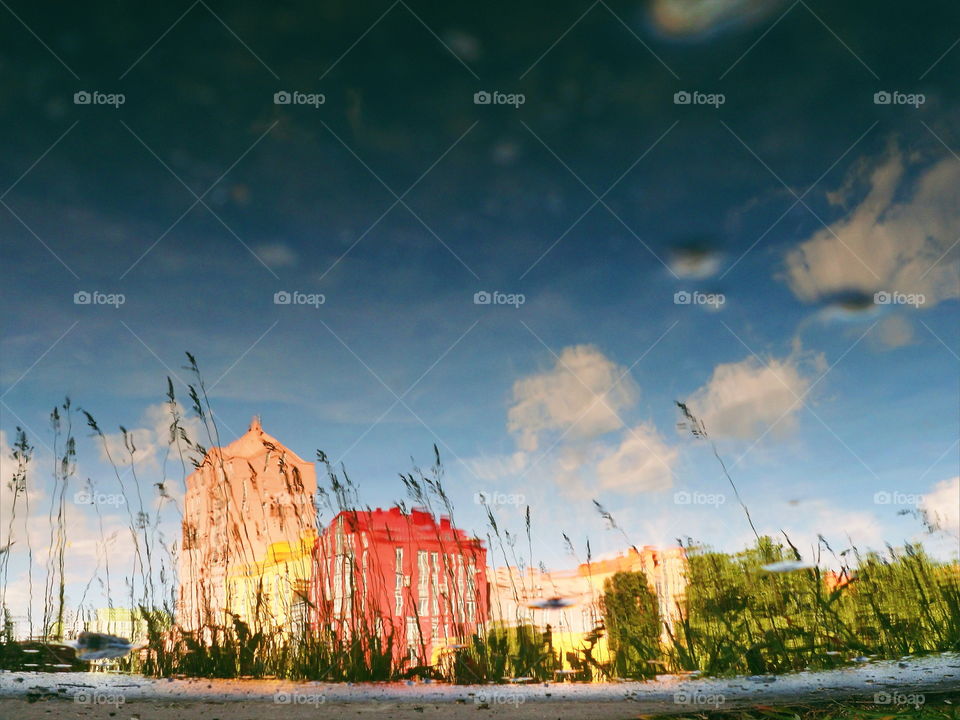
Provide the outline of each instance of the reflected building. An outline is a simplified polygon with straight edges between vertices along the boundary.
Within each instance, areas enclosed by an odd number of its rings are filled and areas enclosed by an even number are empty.
[[[312,624],[317,632],[332,634],[338,641],[355,643],[367,650],[378,649],[413,666],[434,663],[445,648],[466,642],[485,626],[489,612],[485,548],[482,542],[453,526],[449,517],[440,515],[439,523],[427,509],[415,508],[407,512],[396,506],[387,510],[341,511],[317,540],[311,604],[315,612]]]
[[[180,559],[177,623],[183,630],[208,634],[212,627],[231,627],[237,619],[255,628],[301,636],[322,636],[332,642],[359,642],[369,651],[379,648],[412,665],[430,663],[445,646],[468,638],[486,623],[488,608],[486,550],[481,541],[454,527],[446,515],[436,519],[426,509],[343,511],[318,532],[315,468],[262,429],[256,417],[245,434],[225,447],[211,449],[187,480]]]
[[[313,567],[312,556],[317,536],[315,503],[316,481],[315,468],[262,429],[259,418],[254,418],[245,434],[225,447],[210,449],[197,469],[187,478],[179,569],[178,624],[187,631],[232,625],[234,616],[249,624],[294,628],[305,616],[305,602]]]
[[[565,662],[569,652],[580,658],[587,651],[598,663],[611,660],[606,635],[602,630],[604,619],[603,600],[606,582],[619,572],[643,572],[651,591],[656,594],[659,612],[663,627],[660,641],[667,645],[684,608],[686,584],[686,556],[682,547],[660,548],[645,546],[630,549],[625,553],[593,560],[568,570],[554,570],[508,567],[489,568],[488,572],[491,591],[490,612],[491,623],[509,626],[531,625],[541,630],[549,629],[549,643]],[[540,601],[553,597],[563,598],[571,603],[568,607],[549,609],[530,607]]]

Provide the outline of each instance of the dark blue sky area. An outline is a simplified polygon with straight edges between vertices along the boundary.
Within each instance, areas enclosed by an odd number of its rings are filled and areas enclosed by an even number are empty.
[[[386,505],[402,494],[395,475],[439,445],[464,524],[481,531],[484,513],[471,500],[478,490],[520,493],[545,517],[600,497],[639,543],[663,544],[685,534],[732,548],[750,540],[733,501],[720,508],[677,504],[676,491],[726,492],[711,454],[675,428],[677,398],[704,417],[766,532],[789,528],[806,541],[825,531],[877,546],[917,537],[922,526],[874,496],[889,491],[956,501],[960,199],[958,98],[960,10],[956,3],[733,1],[719,17],[697,2],[499,3],[216,3],[52,7],[13,1],[0,14],[0,257],[3,291],[0,426],[5,456],[17,425],[29,428],[43,457],[49,409],[67,393],[113,431],[119,424],[144,431],[144,473],[164,476],[155,415],[169,375],[184,398],[184,350],[198,357],[227,438],[243,432],[251,416],[306,458],[318,447],[348,466],[372,505]],[[592,515],[579,529],[606,551],[622,545]],[[524,295],[522,306],[474,304],[480,291]],[[522,106],[474,103],[479,91],[524,95]],[[123,305],[76,304],[76,292],[123,294]],[[324,295],[323,305],[276,304],[276,292]],[[105,475],[94,446],[83,445],[82,477]],[[281,91],[324,95],[323,105],[274,103]],[[123,105],[74,103],[80,91],[123,95]],[[557,533],[544,526],[539,542],[552,549]]]

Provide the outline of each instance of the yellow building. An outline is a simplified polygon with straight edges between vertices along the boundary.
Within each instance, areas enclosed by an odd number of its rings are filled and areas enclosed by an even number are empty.
[[[297,634],[305,629],[309,621],[308,602],[313,558],[312,554],[317,533],[313,532],[304,532],[299,542],[294,545],[286,541],[274,543],[268,547],[262,560],[245,565],[232,567],[227,580],[230,599],[225,612],[237,617],[252,627],[264,624],[274,626],[275,630]]]
[[[604,617],[602,603],[605,582],[619,572],[643,571],[652,591],[656,593],[661,617],[665,625],[660,641],[669,642],[668,626],[671,630],[679,617],[685,595],[686,581],[686,559],[682,547],[661,549],[646,546],[639,550],[631,549],[626,553],[582,564],[571,570],[545,571],[529,568],[521,572],[515,567],[488,568],[490,588],[490,617],[492,622],[508,626],[532,625],[544,632],[549,626],[554,652],[558,652],[565,665],[568,651],[581,658],[585,649],[599,662],[611,660],[605,632],[597,638]],[[556,597],[570,602],[570,606],[554,609],[543,609],[536,607],[537,602]]]
[[[179,569],[178,626],[189,631],[208,631],[214,627],[231,627],[235,615],[252,627],[290,627],[300,600],[299,591],[308,587],[312,569],[312,551],[316,538],[315,467],[263,431],[258,417],[253,419],[247,433],[222,448],[211,448],[196,471],[187,478]]]

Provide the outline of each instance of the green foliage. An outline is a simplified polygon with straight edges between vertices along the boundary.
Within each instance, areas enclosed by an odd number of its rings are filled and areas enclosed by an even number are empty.
[[[605,626],[607,631],[609,648],[613,656],[612,671],[615,676],[625,678],[647,678],[656,674],[656,665],[661,655],[660,639],[661,621],[656,594],[651,590],[644,572],[619,572],[605,582],[603,602]]]
[[[550,634],[528,624],[512,627],[498,625],[488,630],[486,634],[475,634],[470,643],[456,649],[440,669],[443,678],[459,683],[500,682],[512,678],[528,678],[539,681],[553,680],[554,672],[559,666],[559,660],[552,648]]]
[[[683,614],[671,631],[674,641],[669,651],[670,665],[679,669],[704,671],[709,674],[770,673],[837,667],[858,656],[889,658],[939,651],[956,650],[960,645],[960,568],[954,564],[939,564],[930,559],[918,545],[899,551],[891,549],[886,557],[874,553],[858,558],[856,568],[844,562],[839,575],[826,577],[818,567],[782,573],[765,572],[762,566],[791,556],[769,538],[761,538],[754,547],[735,555],[692,549],[688,553],[688,590]]]
[[[247,622],[238,617],[191,634],[173,623],[177,584],[174,570],[181,547],[166,543],[160,529],[160,507],[173,501],[164,482],[157,484],[156,512],[151,519],[136,468],[134,436],[121,427],[126,453],[113,457],[106,436],[90,413],[81,411],[113,470],[128,516],[132,570],[120,579],[146,628],[147,649],[117,662],[117,669],[164,677],[176,675],[228,678],[247,676],[336,681],[391,680],[414,675],[470,683],[515,679],[554,680],[562,667],[569,679],[584,681],[607,677],[649,678],[657,669],[699,671],[715,675],[776,673],[843,666],[859,655],[884,658],[960,649],[960,565],[933,562],[919,546],[860,556],[855,548],[839,555],[840,573],[826,577],[818,567],[782,573],[765,572],[764,565],[800,556],[787,539],[787,547],[763,536],[742,553],[730,554],[689,547],[686,599],[664,617],[643,573],[618,573],[606,582],[603,595],[604,623],[585,635],[580,648],[561,658],[552,645],[550,628],[534,627],[520,609],[531,596],[512,577],[516,623],[484,627],[474,634],[461,628],[439,665],[414,667],[398,653],[393,632],[365,618],[336,633],[333,620],[312,628],[278,627],[258,591],[255,616]],[[46,660],[52,666],[69,665],[67,647],[50,642],[76,631],[65,622],[65,575],[67,548],[66,500],[76,481],[77,450],[73,432],[74,409],[68,399],[51,413],[55,462],[53,490],[47,510],[49,533],[46,556],[34,558],[30,534],[26,534],[27,588],[33,604],[33,566],[44,567],[42,615],[36,627],[29,616],[30,635],[39,630],[41,643],[15,643],[6,602],[13,523],[19,511],[31,518],[28,467],[33,450],[19,427],[11,458],[14,466],[6,545],[0,548],[0,668],[19,668],[42,648],[57,648]],[[443,469],[436,445],[434,466],[400,476],[408,497],[419,506],[453,517],[454,509],[442,483]],[[530,507],[524,513],[528,557],[517,552],[517,537],[499,526],[491,508],[485,507],[496,544],[490,541],[491,558],[499,551],[504,567],[534,568]],[[208,455],[205,447],[187,434],[171,381],[167,379],[171,451],[179,457],[185,480],[189,460]],[[318,489],[318,499],[334,514],[361,506],[356,486],[344,472],[341,479],[323,452],[317,457],[327,470],[330,491]],[[223,446],[196,359],[186,354],[195,380],[187,392],[208,446]],[[704,424],[678,402],[693,436],[709,440]],[[103,554],[104,588],[112,608],[110,553]],[[752,528],[751,517],[714,445],[714,452]],[[595,657],[594,651],[606,633],[612,657],[609,663]],[[630,542],[609,511],[594,500],[598,513]],[[97,504],[101,544],[107,544]],[[563,535],[568,551],[576,557],[571,539]],[[587,566],[592,557],[587,540]]]

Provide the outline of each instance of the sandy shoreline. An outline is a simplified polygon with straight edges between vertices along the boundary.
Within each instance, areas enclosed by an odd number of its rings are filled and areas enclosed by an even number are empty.
[[[953,653],[929,657],[871,663],[849,669],[778,676],[741,677],[730,679],[693,679],[670,676],[643,683],[578,684],[558,683],[518,685],[452,686],[433,683],[380,683],[340,684],[253,680],[163,680],[96,673],[0,673],[0,718],[132,718],[162,720],[192,717],[227,720],[278,718],[354,717],[372,714],[383,718],[478,717],[476,712],[516,718],[627,718],[643,713],[680,713],[742,708],[756,705],[835,700],[873,702],[878,696],[889,699],[891,707],[915,701],[919,695],[960,698],[960,654]]]

